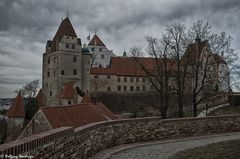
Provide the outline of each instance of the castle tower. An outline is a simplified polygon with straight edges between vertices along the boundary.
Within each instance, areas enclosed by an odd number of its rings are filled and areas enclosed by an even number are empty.
[[[22,98],[20,93],[19,92],[17,96],[14,101],[14,102],[8,111],[5,114],[5,118],[6,116],[8,126],[7,131],[7,141],[15,140],[18,136],[19,135],[22,128],[23,128],[25,116],[24,102],[23,98]]]
[[[82,66],[83,60],[90,60],[90,54],[88,54],[89,58],[83,58],[81,42],[81,38],[78,38],[72,25],[68,17],[66,17],[61,23],[52,41],[48,40],[46,47],[46,51],[43,55],[42,85],[43,99],[43,105],[48,106],[56,106],[60,105],[59,98],[62,93],[65,84],[71,82],[74,88],[85,92],[89,91],[90,87],[89,82],[86,82],[82,79],[90,79],[90,61],[83,61],[87,66]],[[86,73],[85,71],[89,71]]]
[[[93,56],[92,57],[92,67],[102,67],[104,68],[109,67],[110,63],[110,61],[111,57],[116,56],[112,51],[108,49],[102,41],[97,34],[95,34],[88,44],[88,48],[90,52]]]

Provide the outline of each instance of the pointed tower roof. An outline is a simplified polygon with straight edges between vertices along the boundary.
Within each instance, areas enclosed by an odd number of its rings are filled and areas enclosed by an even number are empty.
[[[95,34],[91,40],[88,45],[101,46],[105,46],[105,45],[97,35]]]
[[[5,116],[10,117],[23,117],[23,118],[25,117],[24,102],[23,98],[22,97],[20,91],[17,96],[14,101],[14,102],[10,108],[5,114]]]
[[[61,23],[52,41],[53,46],[52,44],[51,52],[56,51],[56,42],[60,39],[61,39],[63,35],[74,37],[77,37],[76,33],[68,17],[66,17]]]

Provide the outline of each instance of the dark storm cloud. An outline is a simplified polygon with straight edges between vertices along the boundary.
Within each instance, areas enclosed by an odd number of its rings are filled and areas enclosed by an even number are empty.
[[[234,0],[164,0],[120,0],[116,1],[110,0],[52,0],[0,0],[0,17],[1,15],[0,27],[0,97],[13,96],[13,90],[30,81],[36,79],[41,79],[42,55],[44,51],[46,40],[52,39],[61,21],[62,17],[65,17],[67,12],[69,12],[69,16],[76,31],[84,43],[87,42],[86,37],[91,33],[93,34],[96,29],[106,45],[120,56],[122,51],[134,45],[141,45],[145,44],[144,37],[148,35],[160,36],[165,26],[174,22],[180,22],[189,25],[198,19],[202,19],[212,24],[214,30],[219,31],[225,31],[235,39],[233,43],[235,49],[239,49],[238,45],[240,41],[239,37],[240,15],[240,0]]]

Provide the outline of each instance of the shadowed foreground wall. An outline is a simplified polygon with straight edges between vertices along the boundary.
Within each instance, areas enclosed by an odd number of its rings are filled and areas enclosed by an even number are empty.
[[[113,121],[96,123],[74,129],[70,127],[63,127],[46,132],[2,145],[0,145],[0,155],[7,154],[18,155],[18,154],[35,156],[37,158],[70,158],[74,159],[77,158],[86,159],[92,157],[98,152],[117,145],[131,143],[156,140],[171,138],[185,137],[230,132],[240,132],[240,114],[235,116],[222,116],[216,117],[196,118],[174,119],[162,120],[158,118],[143,118],[139,119],[117,120]]]

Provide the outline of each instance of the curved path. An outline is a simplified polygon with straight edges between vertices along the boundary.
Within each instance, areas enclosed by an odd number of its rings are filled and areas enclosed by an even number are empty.
[[[171,140],[159,141],[150,143],[144,143],[128,145],[124,145],[112,148],[105,151],[101,152],[94,157],[94,159],[148,159],[166,159],[180,151],[185,150],[191,148],[207,145],[207,144],[219,142],[224,141],[240,139],[240,132],[236,133],[233,133],[217,135],[213,135],[198,137],[187,138],[183,139]]]
[[[221,105],[214,106],[208,109],[207,114],[208,114],[213,111],[220,108],[227,106],[231,106],[230,105],[229,103],[225,103],[223,104],[219,104]],[[199,114],[197,117],[206,117],[206,109],[201,112]]]

